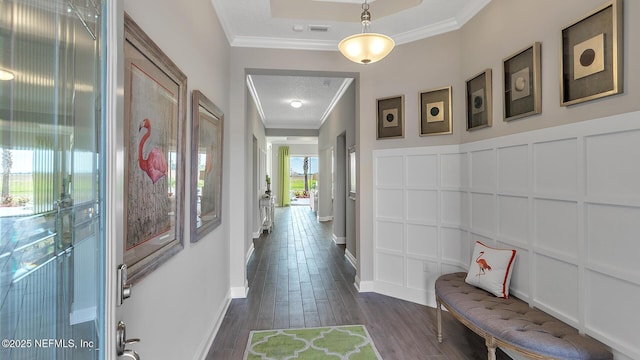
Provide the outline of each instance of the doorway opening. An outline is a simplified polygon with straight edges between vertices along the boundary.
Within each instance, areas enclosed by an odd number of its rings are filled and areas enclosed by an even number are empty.
[[[299,205],[310,205],[311,192],[316,191],[318,182],[318,156],[290,156],[290,203],[292,206]]]

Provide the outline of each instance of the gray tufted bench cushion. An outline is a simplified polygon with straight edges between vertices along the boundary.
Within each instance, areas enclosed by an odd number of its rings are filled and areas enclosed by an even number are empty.
[[[459,321],[485,339],[488,350],[488,360],[495,360],[496,347],[512,350],[527,358],[534,359],[600,360],[614,359],[609,349],[596,340],[580,334],[576,329],[512,296],[508,299],[498,298],[483,290],[465,283],[466,273],[444,274],[436,280],[435,287],[437,305],[438,341],[442,343],[442,327],[441,308],[442,304]]]

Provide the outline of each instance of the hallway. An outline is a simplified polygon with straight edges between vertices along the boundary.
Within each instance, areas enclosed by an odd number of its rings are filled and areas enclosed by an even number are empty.
[[[246,299],[233,299],[206,360],[242,360],[250,330],[313,327],[331,325],[365,324],[381,356],[387,360],[486,359],[486,350],[483,340],[454,320],[447,313],[443,314],[444,340],[443,345],[436,342],[435,309],[374,293],[358,293],[353,285],[355,272],[344,256],[344,246],[335,245],[332,240],[331,222],[318,223],[311,209],[305,206],[276,208],[274,231],[270,234],[264,234],[255,242],[255,251],[250,260],[247,270],[250,290]],[[507,359],[499,350],[498,359]]]

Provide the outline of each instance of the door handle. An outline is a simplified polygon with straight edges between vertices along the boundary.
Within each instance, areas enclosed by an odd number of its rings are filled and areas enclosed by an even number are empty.
[[[119,356],[122,357],[124,359],[136,360],[140,360],[140,357],[135,351],[131,350],[124,350],[123,354]]]
[[[117,355],[126,359],[130,359],[139,360],[140,358],[138,354],[135,351],[126,349],[126,345],[129,344],[140,342],[140,338],[126,339],[126,326],[123,321],[119,321],[117,325],[116,336],[116,349]]]
[[[118,267],[117,274],[117,304],[118,306],[122,305],[123,301],[131,296],[131,284],[127,284],[128,273],[126,264],[122,264]]]

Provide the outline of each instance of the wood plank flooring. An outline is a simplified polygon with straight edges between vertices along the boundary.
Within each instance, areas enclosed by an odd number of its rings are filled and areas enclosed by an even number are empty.
[[[314,327],[330,325],[362,324],[366,326],[381,356],[386,360],[432,360],[487,359],[487,354],[484,340],[456,321],[448,313],[443,313],[444,342],[440,345],[436,339],[436,309],[374,293],[358,293],[353,284],[355,271],[344,257],[344,246],[335,245],[332,240],[331,222],[319,223],[307,205],[276,209],[274,231],[270,234],[264,234],[254,241],[255,251],[249,262],[247,271],[250,288],[247,299],[233,299],[206,360],[242,360],[250,330]],[[499,351],[498,359],[510,359]]]

